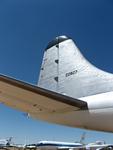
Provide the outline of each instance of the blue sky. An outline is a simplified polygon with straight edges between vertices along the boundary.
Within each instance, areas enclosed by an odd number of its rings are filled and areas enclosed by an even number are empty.
[[[0,73],[31,83],[36,84],[38,79],[39,72],[44,50],[50,40],[59,35],[66,35],[73,38],[79,48],[87,59],[92,63],[98,67],[102,69],[113,73],[113,0],[9,0],[1,0],[0,3],[0,65]],[[0,138],[4,138],[6,137],[13,136],[15,142],[20,143],[24,143],[25,137],[27,140],[27,142],[35,142],[41,140],[49,140],[68,141],[72,142],[78,140],[79,140],[81,134],[86,131],[87,135],[86,138],[86,142],[92,142],[98,140],[104,140],[109,143],[113,143],[113,134],[109,133],[90,131],[50,124],[42,121],[38,121],[31,118],[26,118],[24,113],[12,109],[2,105],[0,105]]]

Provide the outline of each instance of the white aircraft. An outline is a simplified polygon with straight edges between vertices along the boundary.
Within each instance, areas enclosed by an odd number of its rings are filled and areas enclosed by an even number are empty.
[[[81,136],[79,141],[73,142],[63,142],[59,141],[61,142],[55,141],[40,141],[36,144],[29,144],[25,145],[25,148],[30,149],[34,149],[38,148],[42,150],[44,149],[44,150],[48,149],[46,150],[50,149],[54,150],[55,149],[60,149],[58,150],[63,149],[61,150],[66,149],[74,149],[72,148],[77,149],[79,149],[84,147],[85,145],[84,141],[86,136],[86,134],[84,131],[83,134]]]
[[[104,150],[113,149],[113,145],[111,144],[107,144],[103,141],[97,141],[94,143],[84,144],[77,142],[74,143],[66,142],[50,141],[41,141],[36,144],[30,144],[25,146],[24,148],[26,149],[30,149],[34,150],[32,149],[37,149],[37,148],[41,150],[80,150],[84,149],[83,150],[85,149],[88,150],[86,149],[91,150],[102,150],[100,149]]]
[[[74,149],[78,148],[76,149],[81,148],[84,146],[80,143],[75,143],[65,142],[51,141],[41,141],[36,144],[37,148],[41,149],[45,149],[43,150],[48,149],[53,149],[51,150],[58,149],[71,149],[74,148]]]
[[[107,144],[103,141],[97,141],[94,143],[90,143],[85,146],[86,150],[88,149],[89,150],[113,150],[113,145],[111,144]]]
[[[3,148],[7,147],[12,146],[11,140],[12,142],[12,137],[8,138],[10,139],[0,139],[0,149]]]
[[[4,104],[13,108],[18,109],[29,114],[31,117],[43,120],[50,122],[69,126],[82,128],[102,131],[106,131],[113,132],[113,74],[103,71],[97,68],[88,62],[83,56],[73,41],[73,40],[65,36],[59,36],[49,43],[44,53],[38,84],[39,85],[31,85],[27,83],[13,79],[3,75],[0,75],[0,102]]]

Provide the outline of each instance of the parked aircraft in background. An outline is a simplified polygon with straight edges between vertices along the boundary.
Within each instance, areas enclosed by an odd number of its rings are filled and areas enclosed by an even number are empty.
[[[40,141],[39,143],[38,141],[37,147],[41,148],[39,149],[45,149],[43,148],[50,149],[61,149],[68,148],[66,149],[75,148],[79,148],[77,147],[81,148],[82,146],[82,144],[80,143],[73,143],[65,142],[51,141]]]
[[[83,56],[73,41],[73,40],[65,36],[60,36],[55,38],[52,42],[49,43],[44,53],[39,79],[38,85],[31,85],[27,83],[13,79],[3,75],[0,75],[0,102],[6,105],[22,111],[27,113],[32,117],[50,122],[69,126],[82,128],[102,131],[106,131],[113,132],[113,74],[103,71],[97,68],[87,61]]]
[[[80,141],[72,142],[65,142],[51,141],[40,141],[36,144],[31,144],[25,145],[25,148],[30,149],[36,149],[37,148],[46,150],[44,149],[53,149],[51,150],[58,149],[66,149],[64,148],[69,149],[73,149],[71,148],[77,149],[83,147],[83,145],[85,145],[84,141],[86,136],[86,134],[84,131],[80,138]]]
[[[105,141],[97,141],[94,143],[90,143],[85,146],[86,150],[88,149],[89,150],[112,150],[113,148],[113,144],[106,144]]]
[[[34,149],[39,148],[41,150],[49,150],[47,149],[51,150],[64,149],[68,149],[72,148],[77,149],[75,148],[79,149],[77,148],[82,148],[83,145],[80,143],[75,143],[65,142],[51,141],[41,141],[36,144],[30,144],[25,146],[25,148]]]
[[[86,144],[76,143],[65,142],[51,141],[41,141],[36,144],[31,144],[27,145],[24,147],[25,149],[34,150],[38,149],[43,150],[109,150],[113,149],[113,145],[111,144],[107,144],[103,141],[97,141],[93,143]]]
[[[11,137],[7,139],[0,139],[0,148],[8,147],[12,146],[12,137]]]

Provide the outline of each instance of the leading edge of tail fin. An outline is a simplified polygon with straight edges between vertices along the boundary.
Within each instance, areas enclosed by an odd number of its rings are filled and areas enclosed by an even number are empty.
[[[38,86],[53,91],[66,95],[76,98],[85,97],[83,96],[88,96],[105,92],[112,91],[113,89],[113,75],[97,68],[87,61],[81,53],[80,51],[75,44],[73,40],[65,36],[60,36],[58,37],[57,37],[49,43],[44,53],[39,79]]]

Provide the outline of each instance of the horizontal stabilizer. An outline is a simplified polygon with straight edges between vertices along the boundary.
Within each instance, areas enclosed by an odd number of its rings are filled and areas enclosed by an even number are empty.
[[[15,109],[17,109],[27,113],[31,116],[38,119],[45,120],[51,122],[63,124],[67,124],[63,120],[63,114],[67,114],[73,111],[82,110],[87,109],[87,103],[83,101],[76,99],[57,93],[51,91],[26,83],[1,75],[0,76],[0,102]],[[68,125],[69,123],[69,122],[67,123]]]

